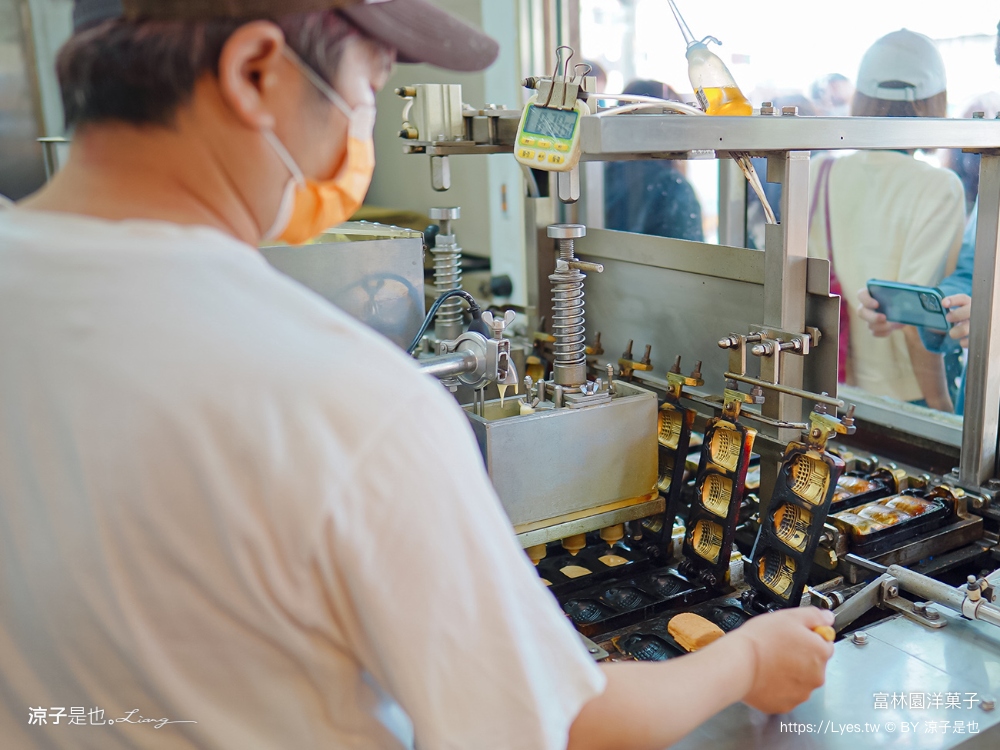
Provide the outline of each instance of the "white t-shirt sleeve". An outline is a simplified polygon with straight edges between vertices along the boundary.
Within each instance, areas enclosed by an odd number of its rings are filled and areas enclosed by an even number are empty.
[[[340,491],[338,501],[324,508],[316,554],[322,582],[328,590],[338,624],[362,664],[411,717],[419,748],[517,748],[525,750],[565,748],[569,727],[585,703],[603,691],[605,680],[519,546],[486,474],[469,425],[455,403],[434,383],[419,383],[402,398],[390,421],[370,426],[370,443],[359,447],[359,461],[348,489]]]
[[[899,282],[928,286],[935,285],[955,267],[965,225],[965,208],[963,188],[960,181],[954,173],[936,170],[926,180],[927,184],[921,195],[921,200],[913,212],[913,221],[908,230],[904,253],[900,263]]]

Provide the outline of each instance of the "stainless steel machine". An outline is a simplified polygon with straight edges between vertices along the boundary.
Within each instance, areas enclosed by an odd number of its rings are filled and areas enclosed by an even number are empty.
[[[724,181],[735,179],[729,159],[749,155],[767,158],[766,180],[782,184],[781,223],[767,225],[764,251],[740,247],[740,201],[727,200],[723,207],[724,244],[713,245],[536,221],[545,211],[526,211],[529,278],[526,337],[534,353],[532,374],[515,400],[492,400],[468,411],[489,471],[522,544],[564,609],[602,658],[660,660],[681,654],[666,625],[674,614],[693,610],[729,630],[764,610],[809,603],[836,611],[839,636],[826,687],[789,716],[766,718],[740,705],[721,714],[684,741],[683,747],[984,747],[1000,742],[995,696],[1000,693],[1000,614],[994,591],[1000,565],[997,455],[1000,415],[1000,336],[994,322],[1000,240],[1000,120],[856,119],[777,116],[768,107],[750,117],[688,116],[654,105],[609,114],[588,98],[585,77],[557,76],[524,81],[538,92],[574,85],[587,109],[578,122],[581,161],[717,158]],[[829,262],[807,256],[811,153],[821,150],[959,148],[982,154],[972,330],[964,422],[886,403],[836,383],[840,298],[831,295]],[[408,152],[429,157],[434,188],[447,190],[450,158],[520,149],[520,109],[464,107],[456,87],[421,85],[398,91],[409,103],[402,133]],[[525,169],[529,197],[545,185],[568,206],[581,196],[580,167],[554,174]],[[687,376],[678,358],[699,364]]]

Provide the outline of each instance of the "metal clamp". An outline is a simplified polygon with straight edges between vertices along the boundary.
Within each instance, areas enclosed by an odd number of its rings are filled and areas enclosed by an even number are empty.
[[[516,318],[514,311],[507,311],[502,318],[495,317],[490,311],[482,313],[482,320],[492,332],[493,338],[488,338],[477,332],[469,331],[452,340],[438,342],[438,356],[425,359],[418,363],[422,370],[441,379],[443,384],[453,390],[461,384],[469,386],[475,390],[482,390],[492,383],[508,386],[517,386],[519,382],[517,371],[510,354],[510,341],[503,336],[505,330]]]
[[[937,629],[945,626],[946,622],[927,602],[934,602],[972,619],[983,621],[1000,627],[1000,609],[987,601],[982,594],[990,587],[987,579],[978,579],[970,576],[969,584],[956,589],[946,584],[897,565],[886,568],[853,555],[846,555],[847,561],[869,569],[883,570],[882,574],[835,611],[836,628],[839,632],[874,606],[897,612],[914,621],[929,627]],[[905,590],[928,601],[912,603],[900,596],[900,590]]]

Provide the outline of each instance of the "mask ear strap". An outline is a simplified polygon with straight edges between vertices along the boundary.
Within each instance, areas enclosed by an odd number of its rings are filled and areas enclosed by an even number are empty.
[[[352,109],[342,97],[310,66],[306,63],[293,51],[286,45],[282,47],[282,52],[287,59],[298,68],[315,87],[348,118],[350,119],[353,113]]]
[[[282,142],[277,137],[272,130],[266,129],[262,131],[264,137],[288,170],[296,184],[303,188],[306,184],[306,180],[301,170]]]

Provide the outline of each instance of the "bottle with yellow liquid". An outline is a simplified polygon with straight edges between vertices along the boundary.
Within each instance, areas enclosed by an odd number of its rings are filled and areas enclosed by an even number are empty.
[[[689,64],[688,71],[690,82],[703,109],[708,115],[735,116],[748,116],[752,114],[752,105],[741,91],[731,73],[721,59],[708,49],[707,45],[704,41],[689,43],[686,55]]]
[[[752,114],[752,106],[740,90],[734,78],[722,60],[708,49],[706,42],[711,41],[721,45],[718,39],[708,36],[698,41],[688,26],[674,0],[668,0],[669,6],[676,20],[687,47],[688,72],[691,85],[705,112],[710,115],[737,116],[748,116]]]

